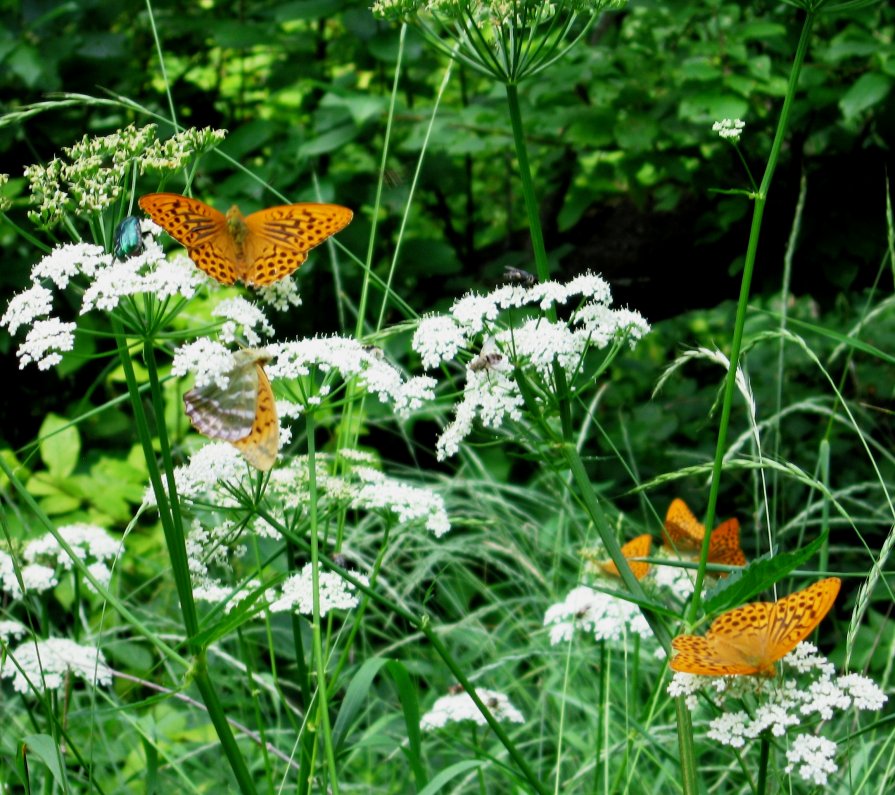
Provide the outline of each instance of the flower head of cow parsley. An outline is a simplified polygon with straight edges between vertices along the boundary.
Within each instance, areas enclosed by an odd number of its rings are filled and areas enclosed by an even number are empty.
[[[224,131],[205,128],[184,130],[163,141],[158,139],[155,124],[137,128],[132,125],[105,136],[91,137],[86,135],[74,145],[63,149],[64,157],[55,158],[45,165],[31,165],[24,170],[29,183],[32,203],[38,207],[29,216],[37,225],[48,228],[56,225],[67,216],[100,213],[120,202],[133,173],[176,174],[193,158],[215,147],[224,137]]]
[[[606,9],[624,5],[624,0],[562,0],[555,2],[540,0],[375,0],[371,10],[379,17],[414,24],[435,48],[463,64],[504,82],[518,82],[539,72],[558,59],[582,37],[597,14]]]
[[[455,301],[448,313],[422,318],[411,342],[426,368],[434,368],[454,359],[465,359],[466,380],[461,400],[455,405],[453,421],[445,428],[435,447],[440,460],[455,455],[477,421],[495,430],[508,421],[519,421],[526,401],[519,382],[523,379],[532,385],[531,393],[536,401],[548,401],[553,391],[555,365],[567,373],[570,398],[591,385],[597,374],[587,360],[590,351],[609,349],[609,355],[601,359],[601,368],[627,344],[633,346],[650,328],[637,312],[612,308],[609,285],[596,274],[585,273],[565,283],[550,281],[527,286],[506,283],[487,295],[471,293]],[[568,319],[552,321],[543,312],[553,309],[564,312]]]
[[[698,709],[697,692],[705,692],[722,712],[708,721],[707,736],[716,743],[739,750],[765,733],[777,738],[789,737],[786,772],[794,773],[807,782],[822,786],[838,768],[835,762],[836,744],[818,733],[823,722],[828,722],[839,712],[850,710],[879,711],[888,698],[872,680],[859,674],[836,675],[834,666],[810,643],[802,642],[779,663],[780,671],[773,683],[762,677],[744,676],[710,677],[676,672],[668,688],[671,696],[684,696],[691,711]],[[749,702],[750,710],[728,708],[733,703],[740,704],[745,700]]]
[[[451,723],[472,722],[480,726],[486,726],[486,720],[470,696],[465,692],[447,694],[439,698],[428,712],[424,714],[420,722],[420,728],[429,731],[444,727]],[[513,705],[505,694],[487,689],[477,689],[476,693],[497,721],[522,724],[525,720],[521,712]]]
[[[51,638],[42,641],[25,640],[0,658],[0,678],[11,679],[13,687],[19,693],[34,693],[44,690],[58,690],[64,686],[70,675],[80,678],[91,684],[111,685],[112,675],[100,650],[87,646],[82,646],[65,638]]]

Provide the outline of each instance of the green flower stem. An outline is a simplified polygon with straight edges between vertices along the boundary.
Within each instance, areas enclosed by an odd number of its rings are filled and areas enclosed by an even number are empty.
[[[518,95],[518,85],[509,82],[505,84],[508,106],[527,215],[537,274],[540,282],[549,281],[549,268],[537,202],[525,140]],[[571,443],[573,436],[570,405],[565,374],[556,361],[553,361],[553,371],[560,418],[564,439],[567,444]],[[555,323],[557,319],[555,306],[551,305],[547,312],[548,319]]]
[[[767,732],[762,732],[760,742],[760,753],[758,777],[758,781],[755,791],[756,795],[763,795],[767,792],[768,770],[768,766],[770,754],[770,743]]]
[[[674,699],[677,722],[679,751],[681,763],[681,783],[683,792],[687,795],[695,795],[700,791],[698,787],[691,715],[684,696],[679,696]]]
[[[610,557],[617,567],[622,581],[632,596],[640,605],[644,617],[661,646],[670,654],[670,633],[660,617],[644,606],[650,602],[640,583],[636,578],[623,554],[610,524],[595,494],[582,461],[574,444],[564,444],[563,450],[567,464],[577,487],[580,498]]]
[[[735,387],[736,375],[740,355],[751,283],[757,252],[763,214],[773,176],[784,140],[802,66],[807,53],[809,40],[815,17],[814,12],[809,11],[806,15],[790,74],[787,90],[768,161],[759,190],[754,199],[753,216],[746,256],[729,359],[729,367],[726,380],[707,510],[705,520],[706,527],[712,527],[714,523],[726,442]],[[698,613],[709,548],[710,532],[704,536],[699,566],[694,587],[694,594],[688,613],[688,622],[693,623]]]
[[[207,709],[240,790],[247,795],[254,795],[256,790],[226,718],[223,708],[212,685],[205,662],[204,650],[197,647],[193,640],[199,629],[198,620],[189,577],[184,539],[178,511],[174,511],[169,500],[176,501],[173,478],[173,471],[164,423],[164,408],[153,351],[148,342],[144,349],[147,353],[146,362],[150,375],[150,386],[159,439],[168,470],[167,474],[170,492],[165,492],[152,443],[152,438],[123,329],[114,315],[109,315],[128,389],[137,430],[155,496],[171,562],[189,647],[194,657],[193,678]]]
[[[385,610],[403,618],[408,624],[423,634],[458,682],[470,696],[485,719],[518,767],[520,773],[540,795],[547,795],[547,791],[536,777],[523,756],[484,703],[474,693],[473,686],[465,675],[463,666],[456,662],[441,640],[437,632],[431,627],[428,616],[419,617],[406,609],[401,605],[378,592],[363,582],[324,553],[319,553],[319,558],[329,568]],[[257,514],[296,545],[310,551],[310,543],[302,537],[294,536],[277,517],[261,508]]]
[[[313,412],[309,411],[305,413],[308,457],[309,499],[309,520],[311,537],[310,546],[312,569],[312,626],[313,648],[317,678],[318,712],[323,734],[323,739],[330,778],[329,786],[334,795],[338,795],[339,791],[332,736],[328,710],[326,666],[322,648],[319,586],[319,569],[320,565],[317,506],[316,467],[315,428]]]
[[[529,223],[529,228],[537,274],[540,281],[544,282],[549,280],[549,267],[539,215],[539,209],[534,188],[523,128],[518,93],[518,86],[513,83],[506,83],[507,99],[524,199]],[[555,308],[551,307],[551,321],[556,319]]]
[[[391,134],[403,58],[407,27],[406,23],[401,25],[394,77],[391,94],[383,145],[379,176],[371,219],[371,226],[360,298],[358,308],[355,332],[355,337],[359,339],[363,337],[373,258],[377,224],[381,203],[384,178],[389,152]]]

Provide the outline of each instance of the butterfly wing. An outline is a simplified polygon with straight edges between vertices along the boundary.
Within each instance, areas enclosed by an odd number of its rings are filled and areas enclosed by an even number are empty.
[[[705,533],[705,528],[696,518],[682,499],[676,497],[670,505],[666,515],[663,536],[665,543],[677,550],[694,550],[699,548]]]
[[[185,410],[192,424],[202,434],[210,438],[233,442],[251,434],[255,420],[259,389],[259,371],[263,374],[255,359],[247,358],[248,351],[238,351],[233,358],[233,365],[228,374],[228,384],[224,389],[214,383],[192,389],[184,395]]]
[[[772,661],[780,659],[787,654],[816,628],[830,610],[840,590],[841,580],[834,577],[824,579],[814,583],[807,588],[784,597],[775,603],[775,615],[768,641],[769,654]]]
[[[199,268],[223,284],[233,284],[238,276],[235,266],[238,260],[237,248],[227,226],[226,216],[202,201],[171,193],[157,193],[143,196],[139,200],[140,207],[173,238],[186,247],[190,257]]]
[[[253,213],[244,219],[248,230],[244,245],[248,270],[244,279],[245,283],[259,286],[272,283],[292,273],[304,262],[309,251],[348,225],[353,216],[352,211],[340,205],[312,203],[300,203],[269,208]]]
[[[256,362],[254,366],[257,376],[256,406],[251,431],[244,437],[232,442],[238,448],[249,464],[262,471],[269,471],[275,463],[279,446],[279,427],[274,396],[269,381],[260,362]]]
[[[672,647],[680,652],[672,659],[671,666],[673,670],[706,675],[746,675],[766,672],[773,663],[768,657],[768,643],[769,631],[773,618],[774,603],[759,602],[748,604],[724,613],[713,621],[705,636],[680,636],[672,640]]]
[[[630,558],[647,557],[650,553],[652,538],[649,534],[644,534],[633,539],[622,546],[621,552],[628,562],[634,576],[640,581],[649,571],[649,564],[641,561],[631,561]],[[599,564],[602,570],[610,575],[619,576],[619,570],[612,561],[606,561]]]
[[[740,546],[740,525],[738,519],[734,518],[722,523],[713,531],[710,538],[708,560],[711,563],[734,566],[745,566],[747,561],[745,556]],[[726,576],[726,573],[719,573],[719,576]]]

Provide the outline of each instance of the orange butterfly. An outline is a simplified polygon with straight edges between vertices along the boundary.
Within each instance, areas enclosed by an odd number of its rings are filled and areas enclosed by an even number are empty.
[[[677,498],[672,501],[667,512],[663,537],[666,544],[679,552],[698,552],[701,548],[705,533],[705,527],[695,517],[683,500]],[[739,535],[740,527],[738,519],[734,518],[718,525],[710,535],[708,562],[718,564],[734,566],[746,566],[746,558],[740,546]],[[725,572],[718,576],[726,576]]]
[[[621,551],[623,555],[628,561],[630,567],[636,579],[641,580],[648,572],[651,564],[640,561],[632,561],[631,558],[639,558],[649,556],[651,548],[652,538],[649,534],[643,534],[633,539],[622,546]],[[619,570],[611,560],[600,563],[602,570],[610,575],[619,576]]]
[[[621,552],[628,561],[633,574],[639,581],[649,572],[650,564],[640,561],[632,561],[631,558],[639,558],[649,556],[651,548],[652,539],[649,534],[644,534],[633,539],[621,547]],[[615,576],[619,576],[618,567],[610,560],[597,560],[592,550],[582,550],[580,554],[586,559],[600,568],[603,572]]]
[[[704,636],[684,635],[673,638],[672,647],[676,652],[670,663],[671,670],[708,676],[735,675],[758,675],[772,677],[775,673],[774,663],[785,656],[812,632],[831,609],[841,586],[841,580],[834,577],[821,580],[804,589],[774,602],[761,602],[751,603],[724,613],[715,619]]]
[[[335,204],[301,203],[273,207],[244,216],[234,204],[225,215],[201,201],[173,193],[155,193],[139,198],[139,206],[172,237],[187,248],[189,256],[199,268],[221,283],[229,285],[240,279],[247,285],[260,286],[272,283],[292,273],[304,262],[309,251],[345,227],[352,220],[353,212],[347,208]]]

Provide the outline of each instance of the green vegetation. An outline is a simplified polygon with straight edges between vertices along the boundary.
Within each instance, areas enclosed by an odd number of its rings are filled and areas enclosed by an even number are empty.
[[[88,792],[667,793],[888,793],[892,772],[893,600],[890,554],[895,538],[893,423],[895,228],[887,163],[895,116],[895,8],[866,0],[664,1],[381,0],[372,9],[340,1],[17,4],[0,30],[0,240],[5,258],[0,333],[7,389],[0,405],[0,689],[0,792]],[[696,517],[665,512],[682,497]]]

